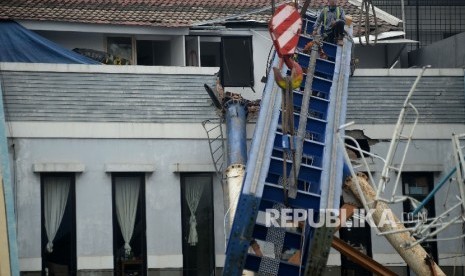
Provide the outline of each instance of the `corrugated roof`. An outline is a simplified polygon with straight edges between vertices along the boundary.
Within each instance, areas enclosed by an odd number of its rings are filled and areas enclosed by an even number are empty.
[[[103,73],[63,72],[43,72],[2,71],[2,86],[6,117],[8,121],[109,122],[181,123],[190,122],[200,122],[204,120],[217,118],[216,111],[209,96],[203,87],[205,83],[214,87],[216,81],[216,75],[207,75],[179,74],[175,75],[163,74]]]
[[[189,27],[196,23],[225,18],[236,15],[247,14],[238,18],[244,20],[251,20],[261,22],[268,22],[270,15],[270,9],[262,10],[270,5],[270,0],[202,0],[182,1],[160,0],[34,0],[2,0],[0,4],[0,19],[53,21],[88,23],[148,26],[175,27]],[[356,23],[358,19],[358,7],[344,0],[339,2],[347,14],[352,14]],[[398,29],[399,28],[381,20],[377,20],[382,31]],[[325,5],[326,0],[315,0],[310,4],[310,9],[319,9]]]
[[[356,123],[371,124],[395,124],[398,117],[404,101],[416,77],[412,76],[353,76],[349,82],[349,92],[347,106],[347,121],[355,121]],[[465,104],[464,81],[463,76],[424,76],[420,81],[411,99],[411,101],[418,110],[419,114],[419,123],[453,124],[454,123],[461,124],[465,123]],[[414,118],[411,111],[407,117],[406,121],[412,123]]]
[[[206,119],[217,118],[217,112],[203,86],[205,82],[213,87],[217,77],[211,72],[200,72],[195,75],[194,68],[188,72],[183,68],[184,72],[176,74],[177,70],[161,73],[155,71],[156,67],[132,67],[77,65],[59,65],[13,64],[3,63],[1,73],[5,112],[8,121],[111,122],[145,122],[150,123],[189,122],[200,122]],[[347,108],[347,121],[354,121],[359,124],[395,124],[404,100],[416,78],[414,69],[386,70],[392,75],[374,74],[360,74],[350,78]],[[425,75],[420,81],[411,100],[420,113],[420,124],[465,124],[465,99],[463,74],[438,70]],[[412,122],[411,113],[406,121]]]

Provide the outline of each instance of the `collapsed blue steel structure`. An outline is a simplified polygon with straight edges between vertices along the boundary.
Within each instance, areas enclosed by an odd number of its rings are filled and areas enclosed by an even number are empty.
[[[350,70],[351,43],[348,39],[344,47],[328,43],[323,43],[323,48],[329,59],[317,59],[313,77],[306,129],[306,136],[303,142],[302,159],[298,176],[298,192],[296,198],[289,198],[284,202],[284,191],[279,179],[283,177],[283,154],[281,120],[281,92],[275,89],[273,75],[269,74],[262,98],[261,106],[249,154],[242,188],[227,247],[225,265],[222,275],[241,276],[244,269],[259,272],[262,264],[270,264],[277,275],[304,275],[312,251],[314,229],[307,224],[304,231],[286,231],[283,242],[285,248],[299,249],[302,253],[301,266],[282,260],[272,260],[268,257],[249,253],[249,247],[252,240],[264,241],[270,228],[257,221],[258,214],[279,204],[285,204],[287,208],[311,209],[317,212],[323,208],[339,208],[339,197],[342,191],[343,165],[343,157],[341,148],[337,143],[337,134],[339,125],[345,122],[348,79]],[[310,67],[310,55],[301,52],[306,44],[312,40],[312,27],[316,18],[308,14],[303,18],[304,26],[299,41],[296,53],[298,63],[304,68]],[[301,110],[305,82],[305,77],[301,88],[293,91],[294,110]],[[300,113],[294,113],[295,130],[298,128]],[[286,161],[287,172],[291,172],[292,162]],[[277,66],[279,57],[275,56],[271,66]]]

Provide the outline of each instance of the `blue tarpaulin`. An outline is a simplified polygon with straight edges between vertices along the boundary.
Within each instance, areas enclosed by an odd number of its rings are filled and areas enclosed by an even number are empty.
[[[100,64],[100,63],[77,53],[67,49],[25,28],[19,24],[13,21],[0,21],[0,62],[15,62],[38,63],[53,63],[76,64]]]

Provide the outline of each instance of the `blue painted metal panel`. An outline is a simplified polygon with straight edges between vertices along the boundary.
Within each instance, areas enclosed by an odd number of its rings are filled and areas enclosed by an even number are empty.
[[[317,194],[305,192],[298,192],[296,199],[290,198],[288,200],[288,206],[293,208],[312,209],[319,209],[320,198]],[[264,210],[273,208],[273,203],[282,203],[283,199],[283,189],[279,186],[275,184],[267,184],[260,204],[260,210]]]
[[[244,193],[240,195],[232,228],[226,251],[225,265],[223,271],[223,275],[242,275],[242,271],[245,265],[245,260],[253,232],[253,227],[259,208],[260,202],[260,198]]]
[[[311,101],[310,99],[310,104],[309,108],[312,110],[322,114],[320,117],[324,120],[325,116],[322,116],[327,113],[329,102],[326,100],[320,97],[312,96]],[[303,96],[302,94],[298,92],[294,92],[294,98],[293,96],[294,106],[295,110],[299,110],[301,105],[302,105]]]
[[[306,191],[312,194],[319,197],[319,188],[320,184],[319,183],[315,183],[308,181],[300,181],[299,179],[298,184],[298,189],[302,191]],[[280,176],[281,175],[275,175],[270,173],[267,177],[266,182],[267,183],[269,183],[277,185],[283,185],[279,182]]]
[[[303,154],[304,156],[313,157],[314,159],[312,164],[311,165],[321,168],[322,164],[321,165],[321,160],[323,157],[324,147],[325,146],[319,143],[316,143],[310,140],[304,140],[303,145]],[[274,146],[275,144],[275,149],[279,149],[281,145],[282,133],[277,133],[275,139]]]
[[[336,45],[331,43],[325,42],[323,42],[323,50],[328,56],[330,60],[334,61],[336,57],[337,47]],[[297,48],[302,49],[310,42],[313,41],[313,37],[312,37],[305,35],[301,34],[303,35],[300,35],[298,43]]]
[[[316,64],[317,64],[315,70],[315,75],[320,76],[329,80],[331,80],[334,72],[335,67],[335,63],[331,61],[322,59],[317,59]],[[304,68],[308,68],[310,60],[310,55],[309,55],[302,53],[298,53],[297,55],[297,59],[298,63]]]
[[[313,80],[312,87],[314,94],[318,94],[318,96],[323,98],[325,99],[329,99],[329,95],[332,84],[332,81],[327,79],[322,78],[315,76]],[[304,77],[302,83],[301,90],[303,91],[304,90],[304,86],[306,82],[306,74],[304,74]]]
[[[306,129],[308,133],[312,137],[306,137],[309,139],[320,142],[324,142],[324,138],[326,127],[326,121],[312,117],[308,117],[307,125]],[[294,117],[295,127],[297,130],[299,123],[299,115],[294,113]],[[281,115],[279,118],[279,122],[281,125]]]
[[[321,168],[311,166],[303,164],[302,164],[297,178],[302,181],[308,181],[316,183],[320,181],[321,172]],[[273,157],[275,156],[271,157],[269,172],[274,174],[283,175],[283,159],[279,157]],[[291,164],[289,161],[287,164],[287,171],[290,172],[291,168]]]

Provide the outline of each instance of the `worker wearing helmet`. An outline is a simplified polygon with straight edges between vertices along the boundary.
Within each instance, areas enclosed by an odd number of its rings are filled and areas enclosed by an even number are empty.
[[[313,35],[315,35],[320,31],[320,27],[323,26],[323,36],[325,41],[336,44],[342,45],[342,41],[344,34],[345,16],[344,11],[341,7],[337,6],[337,0],[328,0],[328,6],[324,7],[319,14],[317,19],[314,25],[313,31]]]

